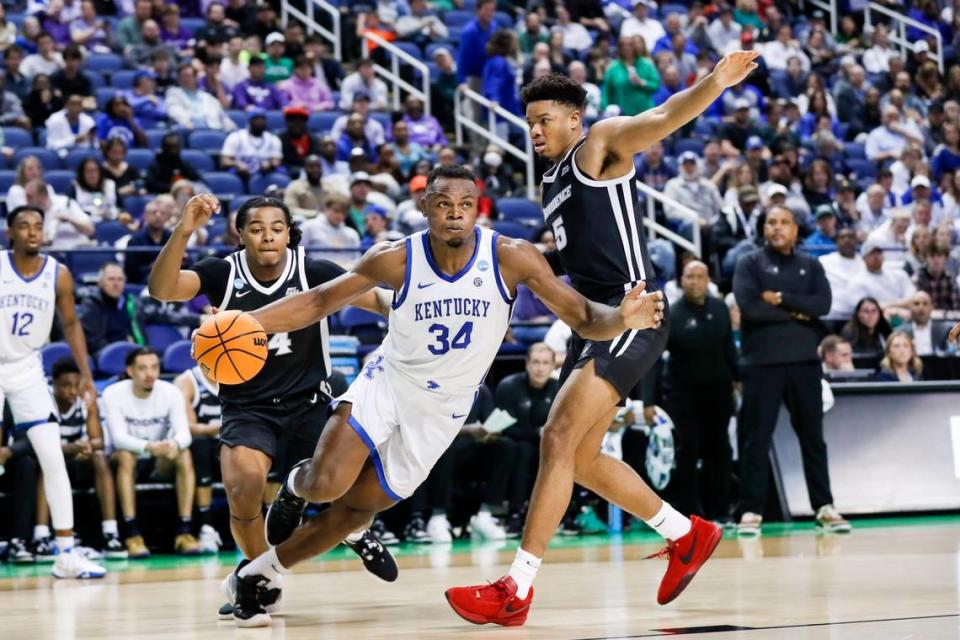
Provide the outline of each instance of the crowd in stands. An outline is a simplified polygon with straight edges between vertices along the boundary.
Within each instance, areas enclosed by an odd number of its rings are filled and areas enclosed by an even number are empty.
[[[276,194],[292,209],[311,255],[350,267],[366,247],[426,228],[417,204],[426,190],[426,175],[435,164],[471,163],[481,181],[480,223],[550,248],[554,240],[537,207],[526,201],[524,167],[501,147],[471,135],[464,146],[453,145],[454,93],[463,84],[521,118],[520,86],[549,72],[567,74],[586,88],[585,120],[634,115],[659,106],[707,74],[722,55],[736,49],[757,50],[758,69],[689,125],[636,158],[637,179],[671,200],[652,204],[659,222],[700,244],[706,291],[729,314],[732,345],[739,346],[739,311],[733,284],[738,259],[763,245],[765,215],[774,207],[788,207],[801,229],[798,250],[817,256],[831,287],[833,303],[820,321],[822,365],[827,379],[905,382],[953,375],[931,358],[954,353],[945,336],[960,308],[960,58],[960,9],[945,0],[885,1],[938,33],[907,28],[908,50],[890,44],[891,24],[880,20],[867,30],[858,11],[842,11],[836,34],[821,11],[785,0],[694,0],[670,4],[644,0],[383,0],[344,11],[343,60],[334,59],[327,41],[293,21],[281,26],[276,5],[242,0],[166,3],[161,0],[48,0],[23,6],[0,4],[0,195],[7,210],[26,203],[45,210],[46,248],[63,259],[80,282],[79,312],[94,361],[118,341],[157,349],[138,352],[168,378],[189,368],[167,368],[164,349],[186,337],[212,309],[205,298],[179,305],[158,303],[144,287],[153,261],[187,198],[208,190],[221,198],[225,210],[190,239],[191,257],[228,254],[239,241],[233,217],[241,202],[255,194]],[[541,302],[522,288],[504,354],[526,354],[526,370],[504,378],[480,395],[468,426],[409,507],[396,532],[409,540],[448,540],[451,523],[470,522],[483,537],[517,535],[536,466],[538,433],[557,387],[548,374],[563,355],[562,329]],[[154,450],[178,484],[180,551],[216,548],[210,533],[190,524],[190,509],[211,481],[188,456],[170,458],[162,444],[129,446],[135,452]],[[375,46],[362,58],[360,41],[371,33],[425,60],[430,70],[430,101],[406,93],[398,103],[375,67],[388,55]],[[610,429],[624,434],[624,457],[649,472],[643,451],[658,422],[656,407],[670,404],[667,393],[651,382],[636,394],[643,407],[621,414]],[[649,243],[660,284],[674,304],[699,286],[682,280],[695,255],[659,238]],[[563,527],[570,532],[601,529],[588,496],[577,496]],[[131,462],[123,459],[116,480],[124,518],[133,518]],[[687,505],[720,518],[730,514],[730,496],[720,494],[711,505]],[[464,519],[457,495],[476,482],[484,486]],[[497,436],[483,427],[498,409],[516,421]],[[522,147],[523,132],[499,118],[495,131]],[[355,349],[343,372],[354,376],[362,365]],[[184,418],[195,439],[216,434]],[[357,328],[335,317],[333,330],[353,334]],[[104,511],[107,544],[118,527]],[[730,385],[738,375],[733,368],[716,384]],[[96,418],[111,432],[109,407]],[[0,446],[0,463],[17,453]],[[643,444],[629,445],[630,435],[643,434]],[[467,114],[485,123],[486,113]]]

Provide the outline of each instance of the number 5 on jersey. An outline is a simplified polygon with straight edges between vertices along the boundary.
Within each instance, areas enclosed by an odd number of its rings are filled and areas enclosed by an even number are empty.
[[[268,351],[276,351],[275,355],[278,356],[286,355],[292,353],[292,342],[287,332],[273,334],[268,343]]]
[[[557,249],[562,250],[566,247],[567,241],[564,227],[562,217],[558,215],[552,224],[552,227]]]

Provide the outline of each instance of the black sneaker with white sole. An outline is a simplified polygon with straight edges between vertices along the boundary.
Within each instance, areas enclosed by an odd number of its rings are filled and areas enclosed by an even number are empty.
[[[370,529],[364,531],[361,538],[354,542],[345,540],[344,543],[360,557],[366,570],[378,578],[387,582],[394,582],[398,576],[398,567],[395,560],[390,552]]]
[[[31,564],[35,562],[35,558],[34,554],[28,547],[24,540],[19,538],[13,538],[8,542],[6,557],[8,563],[17,564]]]
[[[109,559],[124,559],[128,557],[128,552],[125,546],[116,534],[106,534],[103,538],[103,545],[102,550],[105,557]]]
[[[287,489],[287,481],[293,471],[309,461],[303,460],[292,467],[284,478],[276,495],[267,512],[265,524],[266,537],[270,545],[276,546],[289,538],[297,527],[301,524],[306,503],[304,499],[298,497]]]
[[[261,593],[266,590],[268,579],[261,575],[249,575],[242,577],[238,576],[236,582],[236,596],[233,608],[233,617],[237,627],[245,628],[269,626],[271,622],[270,614],[266,610],[260,600]]]

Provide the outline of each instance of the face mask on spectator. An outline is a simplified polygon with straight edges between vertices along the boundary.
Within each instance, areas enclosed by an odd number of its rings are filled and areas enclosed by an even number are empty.
[[[494,152],[488,152],[484,154],[483,159],[483,163],[494,169],[498,168],[502,163],[502,157],[498,154]]]

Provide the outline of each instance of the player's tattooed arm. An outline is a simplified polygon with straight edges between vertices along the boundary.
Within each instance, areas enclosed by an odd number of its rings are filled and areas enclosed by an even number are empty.
[[[664,306],[661,292],[644,293],[645,283],[641,284],[625,295],[620,307],[615,308],[588,300],[565,282],[554,275],[552,269],[539,251],[529,242],[501,237],[497,246],[498,263],[507,286],[512,292],[519,283],[529,287],[559,319],[568,325],[579,335],[587,339],[601,341],[611,340],[629,329],[644,329],[658,327],[662,321]]]
[[[260,323],[267,334],[295,331],[304,328],[332,314],[382,284],[399,291],[403,284],[406,262],[406,251],[404,241],[388,243],[381,243],[368,250],[353,269],[332,280],[306,291],[284,298],[251,313]]]
[[[603,180],[624,175],[633,164],[633,156],[643,151],[654,143],[667,137],[703,113],[726,89],[739,83],[757,67],[755,60],[759,54],[755,51],[738,51],[726,55],[711,72],[691,87],[676,94],[662,104],[637,115],[611,118],[599,121],[591,127],[586,143],[577,155],[578,166],[594,178]]]

